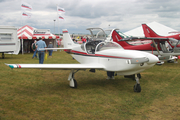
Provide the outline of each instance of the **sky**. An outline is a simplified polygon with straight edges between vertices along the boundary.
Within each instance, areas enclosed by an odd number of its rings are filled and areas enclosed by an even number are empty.
[[[99,28],[99,27],[105,29],[118,28],[122,32],[126,32],[140,26],[144,23],[150,23],[155,21],[179,31],[180,31],[180,0],[4,0],[0,0],[0,18],[1,22],[0,25],[10,26],[14,26],[18,28],[25,25],[28,25],[38,29],[50,29],[51,33],[55,33],[57,34],[62,33],[62,29],[67,29],[71,34],[76,33],[90,33],[85,29],[94,27]],[[30,18],[26,18],[22,17],[21,1],[23,1],[31,5],[33,9],[31,12],[32,16]],[[60,20],[56,17],[58,16],[57,11],[57,6],[65,9],[65,13],[63,14],[64,20]]]

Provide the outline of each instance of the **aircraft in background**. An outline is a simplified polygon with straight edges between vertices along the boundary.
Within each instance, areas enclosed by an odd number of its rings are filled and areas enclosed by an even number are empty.
[[[161,36],[154,32],[150,27],[145,24],[142,24],[142,26],[144,33],[145,37],[161,38],[168,38],[171,40],[166,42],[166,46],[167,48],[169,44],[171,48],[174,49],[174,52],[180,52],[179,50],[180,46],[180,33],[178,32],[171,32],[174,33],[178,33],[178,34],[167,36]]]
[[[123,38],[118,32],[114,30],[111,34],[112,38],[113,41],[118,43],[119,44],[125,49],[132,50],[136,50],[145,51],[153,54],[158,56],[160,60],[170,60],[174,59],[174,56],[180,55],[180,52],[179,41],[173,38],[169,38],[163,37],[165,38],[155,37],[135,37]],[[146,40],[150,40],[152,41],[146,44],[134,45],[127,42],[128,41],[133,41],[135,40],[142,40],[142,41]]]
[[[99,32],[97,37],[97,32],[96,35],[95,40],[88,42],[84,44],[75,44],[72,40],[67,30],[65,30],[67,29],[63,30],[63,36],[64,48],[67,52],[71,53],[72,57],[77,60],[80,64],[5,64],[8,66],[13,69],[14,68],[19,68],[34,69],[34,68],[43,70],[44,69],[67,70],[71,70],[68,79],[70,82],[70,87],[75,88],[77,88],[77,83],[74,76],[77,71],[82,70],[91,69],[89,70],[95,72],[95,69],[100,70],[117,72],[117,75],[132,76],[133,76],[136,81],[136,83],[134,86],[134,91],[137,92],[141,92],[141,88],[139,80],[141,77],[140,72],[141,72],[155,65],[159,60],[155,55],[145,52],[142,51],[128,50],[123,49],[120,45],[115,42],[109,42],[103,41],[106,37]],[[94,33],[93,28],[90,28],[91,33]],[[52,48],[55,49],[63,49],[61,48]]]
[[[142,24],[142,26],[145,37],[152,37],[165,38],[170,38],[178,40],[180,40],[180,34],[178,34],[167,36],[161,36],[154,32],[150,27],[145,24]],[[177,32],[172,32],[175,33],[179,33]],[[172,47],[173,47],[173,46],[172,45]]]

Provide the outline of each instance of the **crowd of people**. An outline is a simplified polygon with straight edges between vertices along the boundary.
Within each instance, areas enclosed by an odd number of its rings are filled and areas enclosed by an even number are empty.
[[[84,37],[81,36],[80,38],[79,36],[77,37],[72,36],[72,38],[75,44],[76,43],[85,43],[89,41],[89,37],[84,36]]]

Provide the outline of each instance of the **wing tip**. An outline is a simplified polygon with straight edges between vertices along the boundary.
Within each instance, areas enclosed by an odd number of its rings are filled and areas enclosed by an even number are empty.
[[[14,67],[13,65],[9,65],[9,66],[12,70]]]
[[[14,68],[14,65],[6,64],[6,63],[4,64],[8,66],[12,69]]]

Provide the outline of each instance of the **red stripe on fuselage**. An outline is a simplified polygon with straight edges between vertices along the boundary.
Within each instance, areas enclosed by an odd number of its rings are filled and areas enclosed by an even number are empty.
[[[114,58],[127,59],[131,59],[133,58],[120,57],[116,56],[112,56],[99,54],[87,54],[87,53],[73,50],[71,52],[74,54],[84,55],[88,56],[97,57],[103,57]]]
[[[103,57],[114,58],[127,59],[133,59],[131,58],[122,57],[114,56],[105,55],[95,54],[95,56],[99,57]]]

